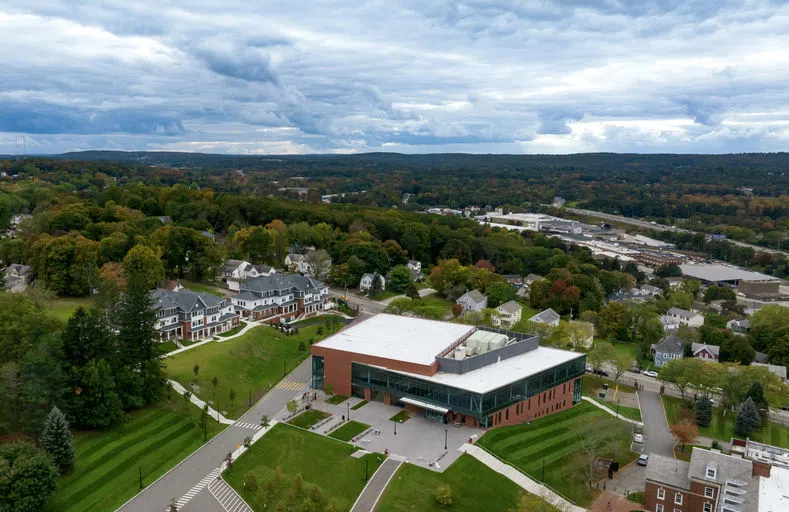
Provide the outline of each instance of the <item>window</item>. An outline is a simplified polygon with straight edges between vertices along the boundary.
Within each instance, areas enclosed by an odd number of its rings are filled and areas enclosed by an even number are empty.
[[[708,478],[715,479],[716,477],[716,470],[715,468],[707,467],[706,470],[706,477]]]
[[[703,512],[712,512],[712,504],[708,502],[705,502],[703,506]]]
[[[665,489],[661,488],[658,488],[657,493],[657,499],[662,500],[666,499],[665,498]]]
[[[656,504],[655,512],[664,512],[664,508],[662,504]]]
[[[714,489],[711,487],[705,487],[704,496],[708,498],[713,498],[714,496]]]
[[[674,503],[680,505],[682,505],[683,501],[683,494],[676,492],[674,496]]]

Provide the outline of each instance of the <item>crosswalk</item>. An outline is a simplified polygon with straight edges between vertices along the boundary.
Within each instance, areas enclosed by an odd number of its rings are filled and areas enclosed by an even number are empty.
[[[196,495],[200,492],[214,480],[218,477],[221,472],[221,468],[216,468],[207,475],[196,484],[184,495],[176,501],[176,506],[179,511]],[[165,509],[169,511],[169,508]]]
[[[250,429],[255,430],[261,430],[262,426],[244,422],[242,422],[238,421],[234,423],[234,426]]]
[[[303,382],[299,382],[286,380],[282,380],[274,387],[277,389],[283,389],[293,391],[298,391],[302,390],[307,383]]]
[[[221,479],[216,479],[209,484],[208,490],[227,512],[255,512],[246,503],[225,481]]]

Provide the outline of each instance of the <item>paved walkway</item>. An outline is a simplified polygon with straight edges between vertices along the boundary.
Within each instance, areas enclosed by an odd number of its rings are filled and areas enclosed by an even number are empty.
[[[515,468],[505,463],[493,455],[481,448],[471,444],[464,444],[460,450],[472,456],[490,468],[508,478],[528,492],[541,498],[564,512],[585,512],[585,508],[574,505],[550,489],[537,482]]]
[[[218,422],[227,425],[235,423],[235,420],[229,419],[225,417],[218,411],[209,406],[208,409],[209,415]],[[178,394],[183,396],[187,391],[180,383],[172,379],[168,379],[168,383]],[[195,394],[190,392],[190,402],[202,410],[206,404],[206,402],[198,398]]]
[[[389,456],[376,471],[366,485],[352,507],[350,512],[373,512],[375,507],[387,486],[404,460]]]
[[[616,417],[620,420],[636,425],[642,425],[642,423],[631,419],[624,416],[620,414],[617,414],[615,410],[613,410],[608,407],[589,397],[584,395],[582,399],[591,404],[597,407],[611,415]]]
[[[640,389],[638,392],[639,399],[641,406],[642,417],[645,430],[645,453],[654,453],[673,458],[673,447],[676,443],[674,438],[669,429],[661,398],[657,392]]]
[[[184,346],[177,341],[176,344],[182,347],[163,355],[162,358],[172,356],[180,353],[212,342],[221,343],[241,336],[245,334],[253,328],[263,325],[261,321],[247,321],[246,324],[242,330],[235,334],[227,337],[218,336],[216,340],[212,338],[201,341],[190,345]]]
[[[629,501],[623,497],[606,491],[600,494],[600,495],[590,508],[590,512],[629,512],[643,509],[640,504]]]

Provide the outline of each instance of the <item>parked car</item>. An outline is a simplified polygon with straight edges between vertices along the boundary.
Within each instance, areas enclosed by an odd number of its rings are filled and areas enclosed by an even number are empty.
[[[641,454],[637,460],[637,464],[643,466],[647,466],[649,458],[650,457],[646,454]]]
[[[633,370],[632,368],[632,372],[636,374],[640,374],[641,372],[642,371],[638,368],[634,368]]]
[[[636,433],[635,435],[634,433],[633,439],[635,443],[643,443],[644,439],[642,434],[638,433]]]
[[[656,371],[650,370],[644,372],[644,375],[655,378],[659,375],[658,374]]]
[[[607,372],[603,370],[596,370],[594,373],[601,376],[606,377],[610,376],[609,375],[608,372]]]

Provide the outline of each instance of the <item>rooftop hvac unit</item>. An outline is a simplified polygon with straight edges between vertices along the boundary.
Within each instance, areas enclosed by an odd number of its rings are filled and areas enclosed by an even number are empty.
[[[466,356],[466,347],[465,347],[461,345],[456,348],[454,354],[454,358],[457,360],[463,360]]]

